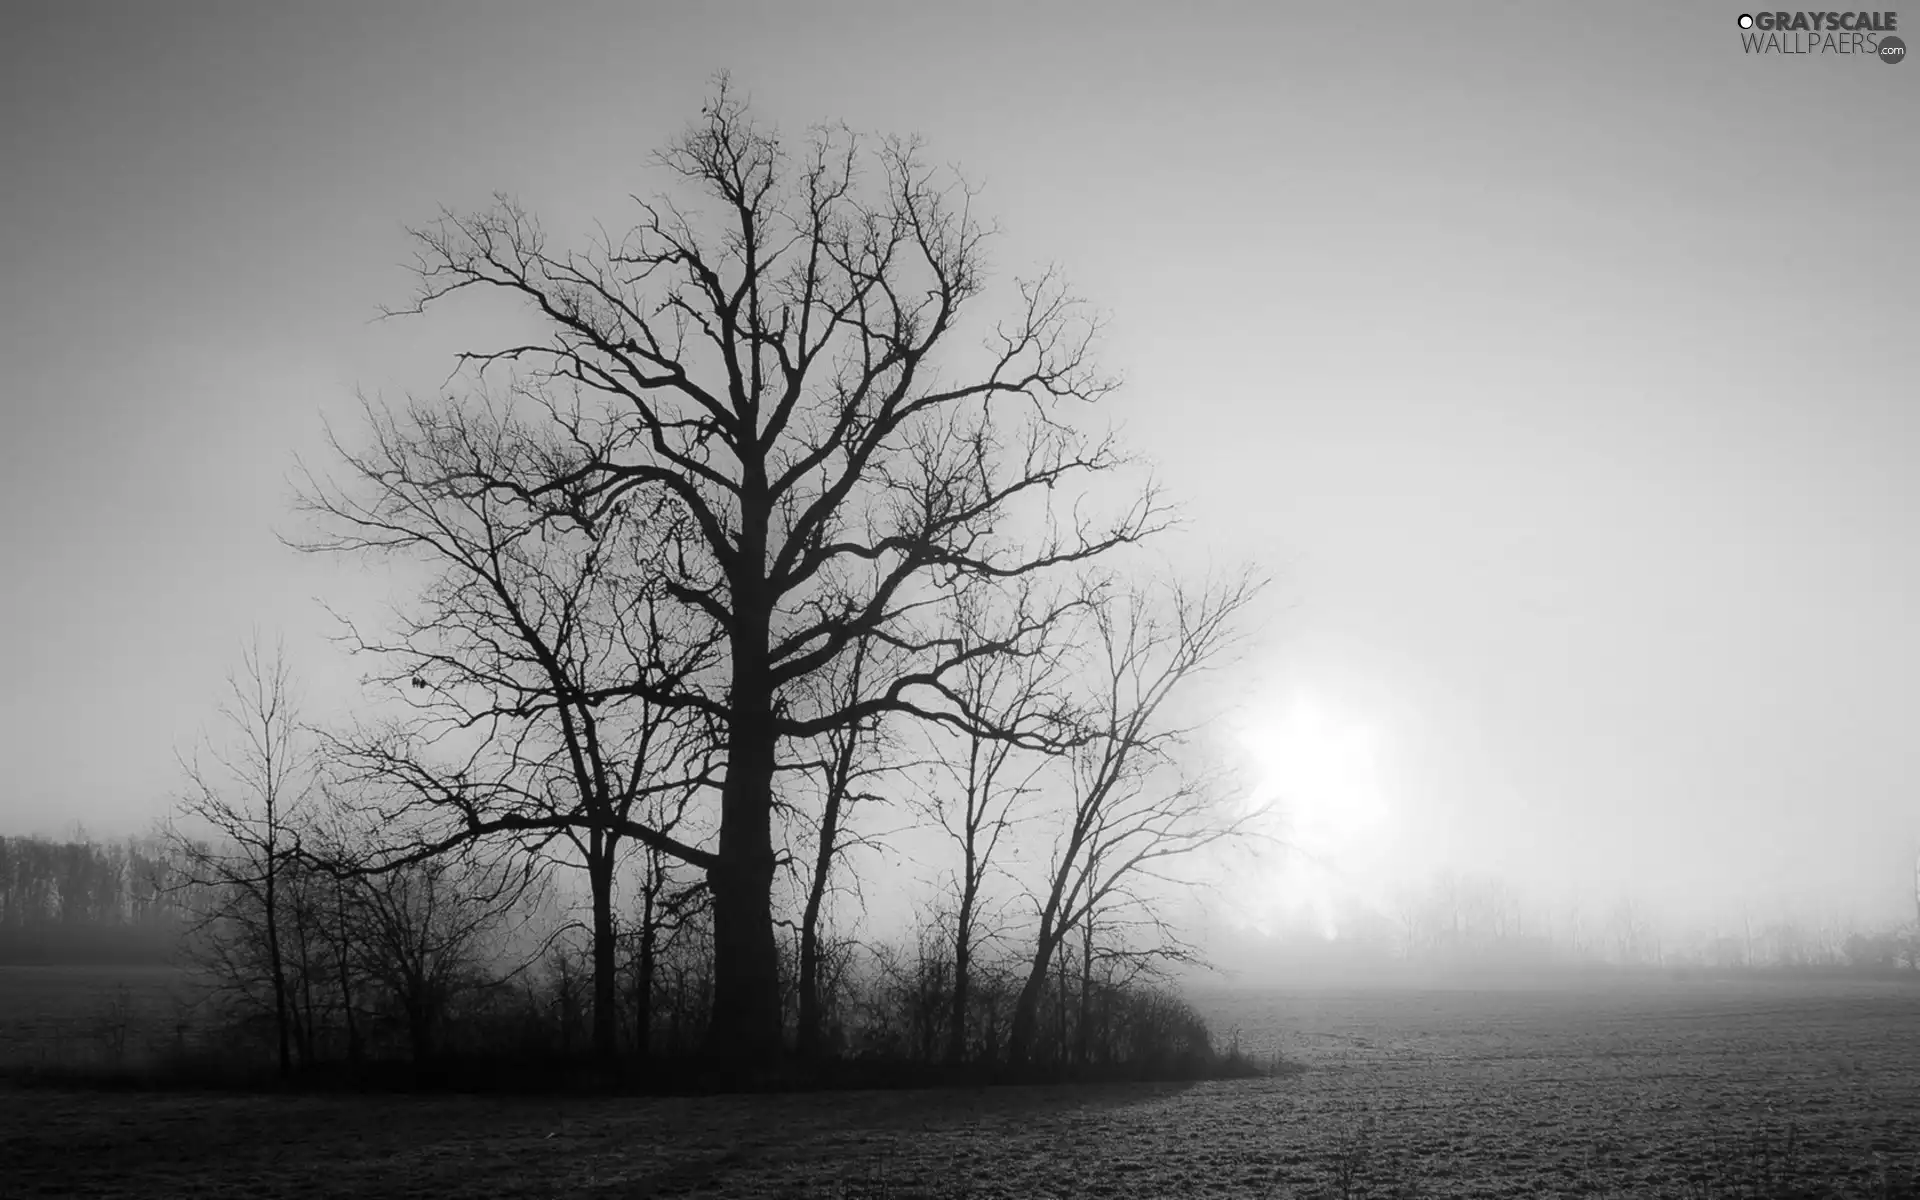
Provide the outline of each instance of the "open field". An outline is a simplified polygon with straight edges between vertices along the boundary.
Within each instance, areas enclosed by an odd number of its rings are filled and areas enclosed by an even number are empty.
[[[1903,1195],[1920,1166],[1920,988],[1892,983],[1780,982],[1610,985],[1505,991],[1207,992],[1199,997],[1221,1033],[1237,1026],[1255,1054],[1277,1050],[1309,1067],[1303,1075],[1229,1083],[681,1099],[263,1096],[0,1089],[0,1195],[173,1196],[977,1196],[1566,1196]]]
[[[185,974],[175,968],[139,966],[0,966],[0,1068],[35,1064],[100,1065],[151,1057],[192,1032],[194,991]]]

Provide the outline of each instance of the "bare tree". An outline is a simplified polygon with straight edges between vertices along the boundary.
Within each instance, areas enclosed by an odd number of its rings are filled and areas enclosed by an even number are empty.
[[[636,227],[578,253],[553,249],[536,220],[510,202],[417,231],[418,312],[462,291],[500,293],[526,306],[546,336],[463,356],[482,375],[516,369],[557,432],[546,454],[483,465],[465,476],[476,491],[517,498],[590,535],[624,505],[663,513],[675,535],[657,564],[662,592],[706,628],[725,659],[718,674],[645,671],[592,689],[582,704],[626,696],[713,718],[725,735],[717,850],[682,856],[708,870],[714,906],[715,987],[710,1049],[764,1061],[782,1046],[779,958],[772,920],[774,782],[785,742],[857,727],[892,711],[967,725],[945,682],[953,669],[1002,646],[957,644],[925,618],[940,589],[958,577],[1013,581],[1088,561],[1164,526],[1168,514],[1150,486],[1103,521],[1082,514],[1077,485],[1128,462],[1112,439],[1080,433],[1066,410],[1100,400],[1111,388],[1089,355],[1095,328],[1052,272],[1019,285],[1016,311],[969,357],[962,315],[985,290],[987,232],[971,213],[972,192],[941,181],[912,141],[863,142],[843,128],[816,129],[796,157],[777,134],[757,124],[724,81],[699,118],[656,162],[714,211],[704,216],[668,198],[640,203]],[[835,706],[804,685],[869,638],[888,644],[897,657],[863,700]]]
[[[278,1068],[283,1075],[291,1072],[294,1019],[283,936],[288,917],[288,882],[301,851],[301,832],[315,781],[312,739],[301,723],[290,668],[280,643],[268,658],[257,635],[242,653],[241,671],[228,677],[229,696],[219,710],[233,737],[227,747],[204,746],[191,762],[182,763],[190,784],[179,802],[180,816],[200,829],[169,828],[169,837],[183,865],[176,885],[198,902],[194,932],[202,936],[209,964],[229,987],[245,993],[263,975],[271,999]]]
[[[677,534],[657,510],[610,504],[597,517],[590,537],[554,525],[546,508],[485,485],[484,479],[539,471],[558,451],[544,442],[549,433],[484,400],[467,406],[414,404],[401,413],[368,408],[372,445],[361,453],[333,444],[351,479],[345,488],[309,475],[302,505],[324,529],[305,549],[403,555],[431,566],[434,576],[393,636],[369,637],[343,618],[349,648],[382,663],[371,680],[411,700],[414,717],[338,737],[332,749],[363,792],[372,784],[389,798],[385,820],[411,837],[368,869],[395,869],[480,839],[517,838],[531,851],[570,846],[588,876],[591,909],[595,1051],[606,1063],[617,1050],[615,875],[628,839],[691,864],[711,866],[714,855],[677,835],[689,801],[705,778],[714,741],[705,713],[660,705],[649,694],[712,668],[714,639],[693,630],[661,592],[657,573]]]
[[[798,995],[796,1049],[803,1058],[818,1056],[821,1038],[821,919],[834,865],[848,843],[848,824],[857,801],[878,799],[870,789],[872,779],[891,769],[880,749],[882,717],[829,730],[817,740],[822,752],[816,765],[821,801],[799,930]],[[837,678],[824,671],[815,684],[835,689],[838,694],[830,704],[852,704],[864,698],[864,687],[875,672],[869,669],[874,643],[864,640],[857,645]]]
[[[487,988],[501,973],[484,955],[513,918],[515,906],[535,877],[502,864],[479,862],[469,855],[442,855],[383,872],[362,872],[351,876],[353,953],[362,971],[383,989],[402,1014],[415,1064],[424,1064],[433,1057],[438,1035],[452,1005],[461,994]]]
[[[1658,937],[1646,906],[1629,895],[1621,898],[1615,905],[1610,917],[1620,963],[1628,965],[1638,965],[1647,961],[1650,953],[1657,966],[1660,955]]]
[[[674,860],[658,847],[646,846],[640,851],[635,919],[630,930],[632,986],[636,1051],[642,1059],[650,1055],[656,991],[659,986],[662,957],[691,923],[704,915],[708,898],[704,879],[684,880],[674,870]],[[674,833],[677,817],[659,822],[664,833]]]
[[[1185,684],[1215,665],[1236,639],[1235,620],[1259,589],[1256,580],[1243,577],[1195,596],[1175,586],[1164,599],[1141,589],[1103,598],[1091,610],[1093,631],[1090,673],[1097,682],[1085,715],[1085,738],[1069,752],[1069,802],[1038,902],[1038,924],[1030,966],[1016,1008],[1009,1040],[1009,1060],[1019,1066],[1030,1048],[1049,966],[1067,936],[1098,910],[1140,899],[1132,890],[1135,884],[1160,878],[1171,860],[1246,830],[1250,815],[1231,817],[1219,811],[1212,781],[1185,773],[1175,755],[1191,730],[1170,718],[1170,698]]]
[[[955,1064],[965,1057],[972,968],[986,914],[988,880],[997,868],[1001,841],[1016,825],[1020,803],[1040,790],[1036,782],[1049,765],[1049,756],[1029,750],[1013,739],[989,734],[986,730],[1033,729],[1064,723],[1063,681],[1068,661],[1061,649],[1042,639],[1033,652],[977,658],[964,665],[955,684],[965,710],[980,716],[982,725],[957,731],[932,727],[939,777],[930,790],[927,808],[957,849],[960,863],[953,877],[953,980],[946,1058]],[[953,619],[966,630],[961,641],[985,641],[992,594],[974,590],[954,597]],[[1064,731],[1053,739],[1063,746],[1072,740]]]
[[[1394,890],[1391,902],[1393,922],[1402,958],[1410,963],[1416,957],[1425,907],[1419,893],[1411,887],[1404,884]]]

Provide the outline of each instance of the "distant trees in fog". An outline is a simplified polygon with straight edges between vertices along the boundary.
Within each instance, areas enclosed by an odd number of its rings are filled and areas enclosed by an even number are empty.
[[[1422,885],[1404,885],[1370,922],[1362,914],[1346,914],[1342,938],[1375,946],[1380,954],[1406,961],[1469,966],[1585,964],[1633,967],[1874,970],[1915,969],[1920,939],[1911,923],[1889,923],[1868,931],[1838,917],[1812,920],[1747,914],[1730,925],[1699,927],[1661,919],[1653,906],[1629,894],[1604,905],[1575,902],[1556,907],[1534,905],[1497,879],[1441,872]]]
[[[133,838],[117,841],[57,840],[29,837],[0,837],[0,964],[74,962],[160,962],[175,952],[182,916],[168,882],[177,867],[168,847],[157,838]]]

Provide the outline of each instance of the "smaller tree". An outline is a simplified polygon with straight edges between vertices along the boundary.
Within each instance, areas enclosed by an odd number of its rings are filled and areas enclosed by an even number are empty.
[[[364,975],[378,985],[402,1016],[415,1064],[424,1064],[433,1057],[439,1033],[454,1002],[464,994],[482,990],[497,980],[496,964],[488,961],[534,877],[499,863],[486,863],[469,856],[442,856],[390,871],[357,875],[351,891],[356,918],[352,923],[355,957]]]
[[[1243,576],[1195,595],[1175,586],[1163,597],[1144,590],[1102,595],[1089,609],[1091,634],[1086,672],[1092,681],[1081,718],[1082,734],[1066,756],[1068,797],[1049,868],[1036,897],[1038,926],[1026,979],[1018,1000],[1009,1039],[1009,1062],[1022,1065],[1032,1044],[1048,972],[1064,942],[1094,912],[1128,905],[1150,917],[1154,909],[1135,885],[1169,880],[1166,870],[1172,860],[1247,831],[1253,813],[1232,816],[1222,811],[1217,781],[1187,772],[1177,755],[1193,728],[1172,719],[1174,694],[1218,663],[1236,641],[1235,621],[1259,590],[1257,580]],[[1185,951],[1171,942],[1161,952],[1179,956]]]
[[[1020,805],[1039,792],[1038,780],[1051,760],[1035,750],[1032,738],[1040,730],[1052,730],[1056,749],[1070,740],[1062,695],[1068,659],[1054,636],[1039,636],[1024,650],[1012,646],[1002,653],[970,659],[959,669],[954,687],[958,706],[973,718],[964,728],[928,727],[934,746],[934,780],[924,805],[956,849],[959,863],[952,877],[952,987],[946,1058],[955,1064],[965,1057],[974,960],[990,917],[988,887],[1004,837],[1017,825]],[[988,632],[990,597],[980,589],[958,593],[952,600],[958,639],[971,645],[999,640]],[[1057,635],[1059,628],[1050,625],[1042,628],[1042,635]],[[1028,740],[1011,735],[1028,730]]]
[[[881,801],[876,781],[903,769],[885,714],[874,714],[825,731],[813,740],[815,755],[789,769],[811,779],[819,802],[817,817],[801,823],[812,837],[798,932],[796,1048],[803,1058],[817,1057],[822,1049],[823,973],[830,950],[823,945],[823,922],[829,895],[837,890],[833,882],[834,869],[847,850],[859,845],[876,845],[882,839],[857,833],[852,820],[856,806]],[[873,677],[889,678],[889,647],[873,638],[858,640],[846,661],[828,669],[809,683],[822,696],[821,708],[853,708],[868,700]]]
[[[168,835],[182,868],[173,886],[194,906],[190,929],[202,960],[231,996],[254,1002],[263,989],[268,995],[280,1073],[291,1072],[294,1016],[283,934],[289,918],[292,869],[301,856],[301,836],[315,781],[315,760],[310,735],[301,722],[283,644],[267,657],[257,636],[243,652],[241,671],[228,677],[230,695],[219,711],[233,734],[230,746],[218,749],[209,743],[184,768],[190,784],[179,802],[179,816],[197,829],[170,826]]]
[[[656,992],[660,989],[662,959],[691,924],[705,915],[708,898],[704,875],[689,875],[682,863],[656,846],[644,846],[638,854],[632,905],[632,921],[627,930],[636,1052],[642,1059],[651,1054]],[[649,821],[669,836],[676,835],[692,792],[681,792],[670,807],[662,801]]]

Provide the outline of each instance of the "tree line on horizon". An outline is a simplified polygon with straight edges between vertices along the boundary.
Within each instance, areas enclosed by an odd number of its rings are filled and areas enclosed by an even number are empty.
[[[1860,920],[1830,912],[1815,915],[1774,906],[1728,906],[1735,915],[1719,922],[1682,921],[1629,894],[1604,902],[1544,904],[1494,875],[1439,870],[1424,880],[1406,880],[1384,902],[1351,904],[1270,931],[1287,947],[1323,943],[1325,957],[1467,968],[1597,966],[1636,968],[1839,970],[1858,972],[1920,971],[1920,931],[1911,920]],[[1323,926],[1335,925],[1336,936],[1328,941]]]
[[[167,888],[169,850],[161,838],[94,839],[81,835],[66,839],[0,835],[0,965],[67,963],[166,963],[174,958],[182,925],[178,899]]]

